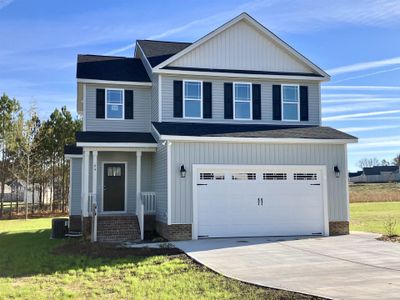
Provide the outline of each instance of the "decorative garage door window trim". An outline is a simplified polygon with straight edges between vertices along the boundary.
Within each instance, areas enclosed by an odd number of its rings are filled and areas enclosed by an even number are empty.
[[[296,180],[317,180],[317,174],[315,173],[294,173],[293,177],[295,181]]]
[[[225,175],[222,173],[200,173],[200,180],[223,180],[225,179]]]
[[[287,180],[287,173],[263,173],[263,180]]]
[[[232,173],[232,180],[256,180],[257,178],[256,173]]]

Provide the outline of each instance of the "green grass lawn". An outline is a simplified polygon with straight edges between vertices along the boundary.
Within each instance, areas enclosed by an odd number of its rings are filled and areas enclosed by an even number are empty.
[[[359,231],[373,232],[378,233],[385,234],[385,228],[384,223],[390,218],[394,218],[397,222],[397,234],[400,234],[400,202],[369,202],[365,203],[350,203],[350,230]]]
[[[8,299],[12,298],[23,299],[82,299],[86,298],[117,299],[248,299],[299,299],[299,295],[287,292],[264,289],[242,283],[238,281],[225,278],[193,263],[187,258],[180,256],[174,258],[166,256],[114,258],[91,258],[84,256],[52,254],[53,248],[66,241],[49,240],[51,219],[47,218],[28,220],[6,220],[0,221],[0,299]]]

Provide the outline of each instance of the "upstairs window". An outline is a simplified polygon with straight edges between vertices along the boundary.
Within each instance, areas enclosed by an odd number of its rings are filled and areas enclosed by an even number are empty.
[[[252,119],[252,114],[251,91],[251,84],[249,83],[234,83],[234,118],[238,120],[248,120]]]
[[[183,110],[184,114],[184,118],[202,118],[202,81],[184,81],[183,89],[184,101]]]
[[[124,93],[122,89],[107,89],[106,92],[106,119],[123,119],[124,113]]]
[[[299,121],[299,86],[297,85],[282,85],[282,120],[285,121]]]

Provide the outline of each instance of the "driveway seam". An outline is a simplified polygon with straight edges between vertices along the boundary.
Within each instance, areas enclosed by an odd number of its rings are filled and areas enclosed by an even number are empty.
[[[277,242],[280,244],[289,248],[290,248],[303,251],[309,253],[322,256],[327,257],[338,260],[353,263],[359,265],[375,268],[383,269],[398,272],[400,272],[400,270],[398,269],[387,267],[382,266],[378,266],[366,263],[359,262],[348,259],[338,257],[326,254],[324,254],[310,250],[308,250],[298,247],[288,245],[281,242]]]

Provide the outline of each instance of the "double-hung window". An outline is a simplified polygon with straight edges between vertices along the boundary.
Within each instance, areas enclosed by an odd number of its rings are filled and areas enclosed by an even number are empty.
[[[299,86],[297,85],[282,85],[282,120],[285,121],[299,121]]]
[[[106,118],[109,119],[123,119],[124,117],[124,91],[121,89],[107,89],[106,92]]]
[[[251,84],[249,83],[234,83],[234,118],[240,120],[248,120],[252,119],[252,106],[251,97],[252,99],[251,92]]]
[[[184,118],[202,118],[202,81],[184,81],[183,93],[184,97],[184,108],[183,110],[184,114]]]

